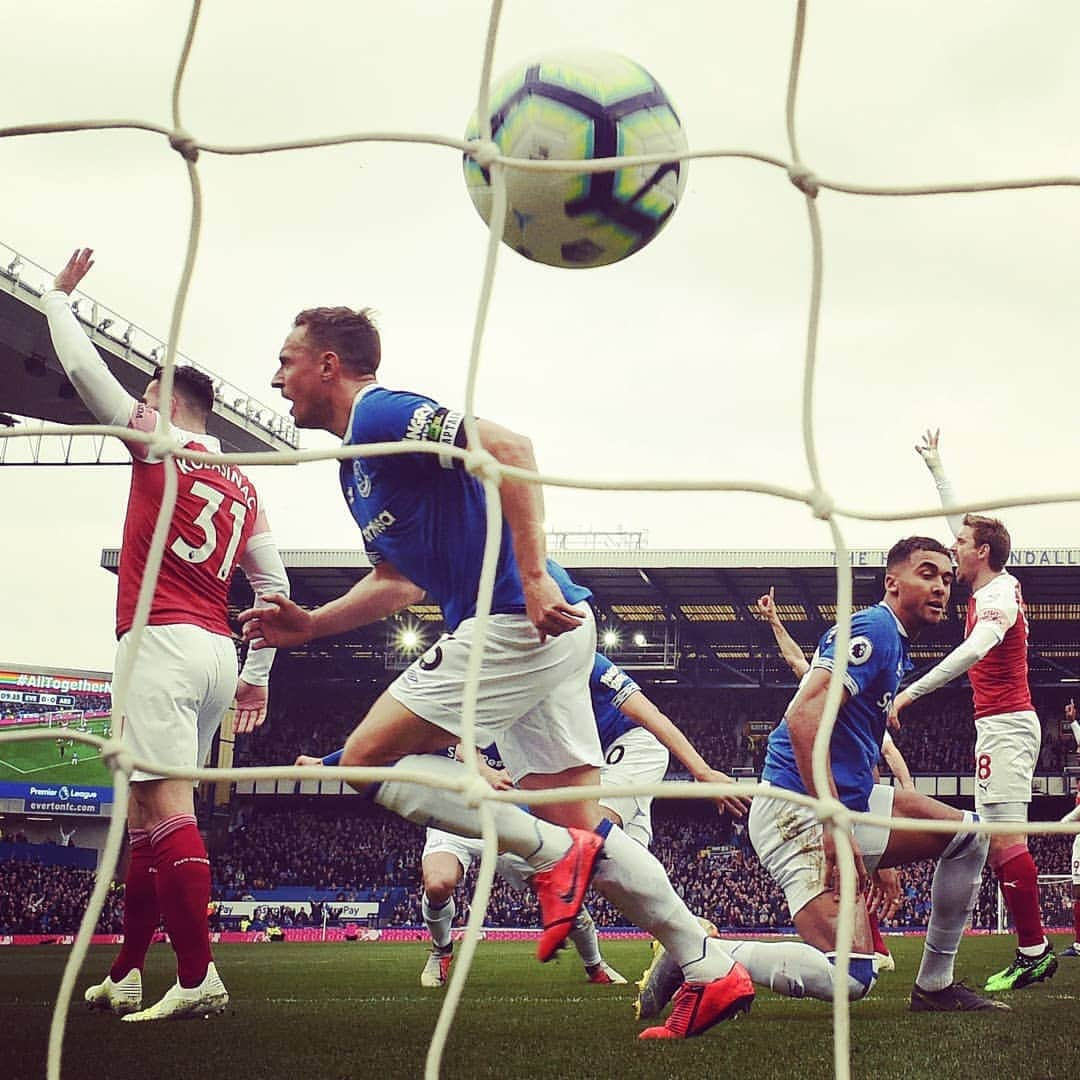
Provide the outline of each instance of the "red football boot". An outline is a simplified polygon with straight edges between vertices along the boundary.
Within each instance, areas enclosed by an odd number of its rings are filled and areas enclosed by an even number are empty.
[[[719,1022],[749,1011],[755,995],[753,983],[746,969],[737,962],[726,976],[707,982],[684,982],[675,995],[673,1009],[664,1025],[646,1029],[638,1036],[642,1039],[681,1039],[700,1035]]]
[[[569,832],[572,840],[571,848],[552,868],[535,873],[531,883],[536,892],[540,907],[543,929],[537,945],[537,957],[542,962],[549,961],[567,937],[582,906],[587,888],[592,876],[596,860],[603,845],[603,838],[596,833],[570,828]]]

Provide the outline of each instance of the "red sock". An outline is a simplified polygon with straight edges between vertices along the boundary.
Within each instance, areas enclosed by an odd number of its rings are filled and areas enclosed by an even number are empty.
[[[110,977],[115,981],[119,981],[134,968],[143,969],[146,954],[160,919],[155,883],[156,873],[153,866],[153,857],[149,833],[141,829],[129,829],[130,854],[125,883],[124,902],[123,945],[110,970]]]
[[[200,984],[213,957],[210,950],[207,911],[210,896],[211,874],[206,849],[197,828],[196,819],[190,815],[177,815],[158,824],[151,832],[154,863],[157,870],[157,896],[168,934],[177,957],[178,979],[181,987],[190,988]]]
[[[1007,907],[1013,919],[1020,947],[1032,947],[1041,945],[1045,939],[1041,918],[1037,881],[1037,868],[1029,851],[1025,848],[995,868]]]
[[[876,954],[889,955],[890,951],[881,934],[878,920],[876,914],[868,911],[868,915],[874,951]]]
[[[1075,940],[1080,942],[1080,899],[1076,899],[1073,904],[1074,932]]]

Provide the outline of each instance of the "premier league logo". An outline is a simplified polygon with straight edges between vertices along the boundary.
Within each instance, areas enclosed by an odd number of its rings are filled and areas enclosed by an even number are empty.
[[[873,651],[873,646],[871,641],[865,636],[857,636],[851,640],[849,652],[849,662],[853,665],[862,665],[868,661]]]
[[[69,789],[66,785],[60,787],[58,793],[58,798],[62,801],[66,801],[70,798],[70,793]]]

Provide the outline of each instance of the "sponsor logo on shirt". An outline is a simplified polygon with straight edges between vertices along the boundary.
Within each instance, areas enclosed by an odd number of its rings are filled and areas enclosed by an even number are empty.
[[[407,425],[403,438],[407,440],[418,440],[429,439],[428,428],[431,421],[435,414],[435,410],[427,404],[421,404],[414,411]]]
[[[369,521],[360,531],[365,542],[370,544],[396,523],[396,516],[388,510],[383,509]]]

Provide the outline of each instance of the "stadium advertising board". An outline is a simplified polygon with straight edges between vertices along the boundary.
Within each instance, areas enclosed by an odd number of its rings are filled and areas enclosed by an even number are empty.
[[[84,816],[99,814],[112,803],[112,777],[97,749],[73,738],[75,732],[107,737],[111,732],[111,678],[107,673],[6,666],[0,667],[0,735],[30,731],[47,734],[47,738],[30,740],[0,739],[0,799],[17,804],[21,799],[23,811]]]

